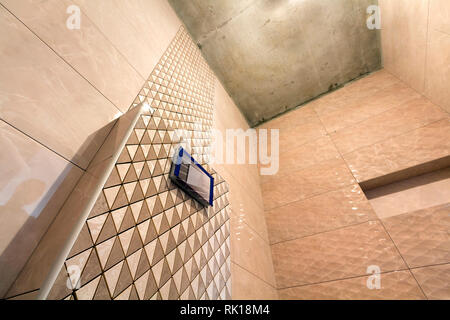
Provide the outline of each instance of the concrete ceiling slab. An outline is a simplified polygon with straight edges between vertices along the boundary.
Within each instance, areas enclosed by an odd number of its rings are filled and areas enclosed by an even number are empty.
[[[322,94],[332,90],[366,73],[379,69],[381,65],[381,56],[378,30],[368,30],[366,25],[367,15],[366,10],[369,5],[378,4],[376,0],[192,0],[168,0],[183,21],[202,51],[209,64],[252,126],[259,124],[300,105]]]

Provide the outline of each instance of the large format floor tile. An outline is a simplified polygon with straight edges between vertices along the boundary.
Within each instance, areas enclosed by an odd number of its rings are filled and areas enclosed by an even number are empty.
[[[436,206],[445,204],[450,201],[450,168],[447,168],[411,178],[387,185],[367,191],[366,196],[370,199],[370,203],[379,218],[386,218]]]
[[[420,95],[404,83],[399,82],[382,89],[367,97],[365,97],[343,106],[334,112],[321,117],[323,123],[328,132],[333,132],[356,124],[376,115],[380,114],[398,106],[410,100],[421,97]]]
[[[291,148],[279,153],[279,157],[277,158],[273,157],[273,162],[278,160],[279,166],[278,172],[273,175],[261,175],[261,182],[264,183],[272,181],[275,181],[283,176],[288,175],[293,171],[300,170],[324,161],[340,158],[340,156],[334,144],[329,136],[324,136],[300,146]],[[261,167],[269,167],[264,165]]]
[[[375,221],[365,223],[296,240],[273,245],[272,248],[276,280],[279,289],[345,278],[366,275],[369,266],[378,266],[381,272],[400,270],[407,268],[388,235],[380,223]]]
[[[367,147],[362,148],[354,152],[344,155],[344,158],[348,164],[350,169],[358,182],[362,182],[434,160],[450,155],[450,117],[444,119],[402,135],[388,139]]]
[[[292,299],[297,300],[416,300],[425,298],[419,287],[409,271],[400,271],[381,274],[381,289],[369,289],[367,286],[368,276],[335,281],[286,289],[279,291],[280,298],[288,300]]]
[[[266,217],[269,235],[271,243],[275,243],[298,238],[347,226],[376,219],[376,217],[369,203],[358,185],[351,185],[338,190],[326,193],[301,201],[296,202],[268,211]]]
[[[426,98],[422,97],[407,102],[398,107],[394,108],[383,113],[367,119],[353,126],[345,128],[334,133],[331,136],[341,154],[346,154],[363,147],[369,146],[377,142],[382,141],[394,136],[400,135],[407,132],[444,118],[449,116]]]
[[[380,90],[400,82],[401,81],[385,70],[381,70],[348,85],[336,91],[318,99],[310,103],[310,104],[315,110],[321,118],[323,118],[350,105],[359,104],[364,98],[367,102],[370,96],[376,93]]]
[[[429,299],[438,300],[450,300],[450,264],[443,265],[433,266],[415,269],[411,269],[415,277],[428,298]]]
[[[450,204],[434,207],[384,219],[383,222],[389,234],[399,250],[409,267],[417,267],[450,262]]]
[[[330,191],[355,183],[356,182],[342,159],[337,159],[323,162],[305,169],[299,170],[273,181],[262,184],[262,189],[264,204],[265,211],[296,201],[305,199],[325,192]]]

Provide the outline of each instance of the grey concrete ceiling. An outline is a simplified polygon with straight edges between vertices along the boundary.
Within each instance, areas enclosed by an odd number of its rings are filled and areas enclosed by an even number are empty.
[[[208,62],[251,125],[256,125],[300,105],[361,75],[378,69],[381,64],[379,38],[379,32],[368,29],[366,25],[367,14],[366,10],[369,5],[377,4],[377,0],[168,0],[171,4],[201,49]]]

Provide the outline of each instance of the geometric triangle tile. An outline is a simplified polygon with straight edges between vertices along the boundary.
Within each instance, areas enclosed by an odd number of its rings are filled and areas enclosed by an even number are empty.
[[[103,277],[102,275],[101,278],[97,287],[93,300],[110,300],[111,298],[109,294],[105,279],[104,275]]]
[[[162,287],[160,289],[161,296],[163,300],[174,300],[178,299],[179,295],[175,284],[172,278],[170,281],[169,281]]]
[[[100,194],[97,199],[90,213],[88,218],[94,217],[103,213],[108,212],[109,209],[107,204],[106,199],[102,191]]]
[[[164,252],[162,247],[158,238],[157,238],[151,242],[144,247],[145,250],[151,266],[153,266],[158,262],[164,257]]]
[[[111,267],[120,261],[121,261],[125,258],[118,236],[114,238],[114,244],[113,244],[109,255],[107,259],[107,261],[103,268],[105,270],[109,269]]]
[[[97,244],[112,237],[117,233],[114,225],[114,221],[111,214],[107,214],[107,217],[99,234],[96,241],[94,242]],[[89,219],[88,222],[89,224]]]
[[[86,224],[83,224],[82,230],[80,232],[78,236],[76,241],[72,247],[70,252],[68,256],[68,258],[72,257],[77,254],[93,246],[93,245],[89,232],[88,228]]]
[[[167,259],[163,259],[151,268],[158,286],[159,288],[169,280],[171,276],[171,272],[168,264],[166,260]]]
[[[101,278],[101,276],[99,276],[87,284],[81,287],[80,289],[76,291],[76,294],[77,300],[91,300],[93,299],[99,283]]]
[[[121,274],[123,265],[126,264],[122,261],[107,271],[105,272],[105,276],[106,280],[110,293],[110,294],[113,298],[115,295],[116,288],[119,278]]]
[[[132,284],[133,280],[127,264],[128,263],[124,262],[122,268],[116,286],[114,294],[114,296],[116,296],[126,289],[126,288]]]

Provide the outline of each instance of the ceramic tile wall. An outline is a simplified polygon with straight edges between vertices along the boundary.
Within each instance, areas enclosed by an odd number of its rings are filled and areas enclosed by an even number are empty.
[[[450,14],[450,3],[445,0],[380,0],[379,4],[381,8],[382,20],[382,32],[381,32],[384,67],[416,90],[447,111],[450,111],[450,97],[447,89],[450,81],[450,28],[448,23]]]
[[[168,176],[171,164],[170,159],[179,141],[173,131],[168,125],[169,120],[156,116],[142,115],[135,127],[67,258],[47,299],[74,299],[81,300],[102,299],[126,300],[163,299],[231,299],[230,242],[230,213],[227,183],[215,172],[214,205],[210,208],[204,208],[171,183]],[[72,271],[76,266],[81,272],[79,277],[74,277]],[[163,109],[158,109],[155,114],[162,114]],[[71,283],[72,289],[67,288],[67,283]]]
[[[392,217],[379,216],[365,195],[359,183],[450,155],[450,116],[438,106],[386,70],[381,70],[270,122],[260,127],[280,129],[280,170],[275,176],[261,176],[264,206],[272,252],[277,286],[280,298],[287,299],[446,299],[450,283],[447,270],[450,262],[449,221],[449,201],[427,202],[422,211],[404,211],[404,205],[390,206]],[[376,265],[381,269],[381,289],[367,288],[368,267]]]
[[[5,171],[0,180],[2,226],[9,230],[2,238],[1,258],[0,297],[4,295],[46,229],[108,133],[110,128],[105,126],[129,107],[140,87],[175,34],[181,24],[166,1],[155,1],[127,2],[127,16],[136,19],[132,28],[128,19],[113,19],[108,27],[103,24],[103,16],[123,15],[125,10],[118,12],[114,6],[103,6],[101,15],[94,14],[86,7],[81,10],[81,29],[71,31],[65,26],[69,15],[66,10],[74,1],[17,1],[1,0],[0,5],[1,25],[0,56],[0,118],[2,122],[1,149],[18,151],[2,153],[1,166]],[[141,37],[132,43],[124,43],[129,37],[131,28],[146,30],[146,38]],[[146,73],[142,76],[136,71],[137,61],[148,58]],[[18,216],[11,208],[12,204],[19,205],[25,216]],[[32,194],[36,197],[25,204],[20,204],[20,199],[25,199],[27,194]],[[135,57],[128,57],[123,54],[123,47],[135,53]],[[112,34],[108,32],[112,25],[124,32]],[[90,2],[92,11],[100,1]],[[152,41],[156,35],[160,41]],[[10,252],[14,252],[14,260],[10,256]],[[27,185],[25,189],[20,184]]]
[[[48,227],[47,221],[51,221],[91,160],[94,153],[109,132],[111,121],[128,109],[133,103],[140,86],[143,92],[162,85],[157,81],[142,88],[142,84],[145,80],[155,67],[181,26],[180,22],[166,0],[106,1],[67,0],[62,1],[48,0],[38,2],[0,0],[0,9],[3,35],[0,78],[1,88],[0,118],[4,121],[1,144],[3,149],[19,141],[28,146],[13,153],[2,153],[2,166],[12,177],[2,175],[1,185],[2,199],[10,199],[2,204],[15,203],[25,195],[20,188],[16,188],[16,194],[11,198],[11,181],[26,181],[35,176],[37,172],[45,172],[44,186],[33,185],[34,194],[45,194],[23,208],[28,213],[38,211],[47,205],[49,214],[41,213],[42,222],[33,222],[33,218],[19,219],[14,230],[12,224],[8,224],[10,232],[3,237],[13,251],[28,252],[21,259],[10,259],[5,253],[2,257],[2,271],[0,297],[4,295],[34,247],[37,239]],[[223,128],[249,128],[243,117],[216,78],[212,74],[215,120],[212,126]],[[261,199],[258,173],[256,167],[224,166],[217,169],[227,180],[234,176],[229,186],[237,193],[255,194]],[[234,197],[235,207],[245,206],[244,227],[257,229],[260,236],[267,240],[262,207],[255,198],[248,195],[243,199]],[[69,5],[77,5],[81,10],[81,29],[69,30],[66,26],[68,15],[66,10]],[[249,277],[256,288],[270,288],[270,298],[276,293],[272,280],[259,278],[249,271]],[[264,252],[264,266],[273,270],[268,243],[264,242],[258,249]],[[192,142],[196,149],[205,144],[206,135],[200,138],[198,134]],[[34,150],[43,156],[39,159],[27,157],[25,150]],[[2,218],[11,221],[12,212],[1,209]],[[178,115],[174,112],[169,120],[175,129]],[[47,200],[55,188],[59,194],[47,204]],[[34,229],[32,238],[19,237],[22,232],[28,233]],[[11,241],[13,236],[18,237],[22,241]],[[237,265],[244,265],[241,261],[233,261]],[[247,278],[236,281],[244,284]],[[184,88],[195,92],[198,88]],[[244,251],[250,246],[241,245]],[[17,164],[17,168],[11,168],[12,163]],[[254,243],[247,239],[246,245]],[[244,273],[238,273],[236,277],[241,277]],[[184,128],[192,131],[193,126]],[[186,92],[179,92],[180,97]]]

